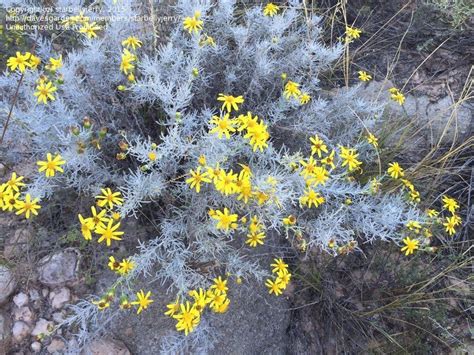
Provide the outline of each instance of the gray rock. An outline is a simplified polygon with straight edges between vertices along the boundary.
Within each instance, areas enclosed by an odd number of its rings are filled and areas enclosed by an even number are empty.
[[[0,305],[6,302],[11,294],[13,293],[17,286],[17,282],[13,274],[10,270],[10,269],[3,265],[0,265]]]
[[[41,343],[40,343],[36,341],[37,342],[33,342],[30,347],[31,347],[31,350],[35,353],[37,353],[41,351]]]
[[[49,321],[45,320],[47,319],[40,318],[37,322],[31,334],[33,336],[48,336],[53,328],[53,322]]]
[[[58,353],[62,353],[62,349],[63,351],[65,349],[65,345],[64,341],[60,340],[61,339],[54,338],[51,342],[49,346],[47,347],[47,351],[52,354]]]
[[[16,259],[21,259],[22,256],[26,255],[25,251],[26,252],[33,236],[33,231],[29,228],[22,228],[16,230],[12,236],[8,238],[5,242],[4,253],[5,258],[9,260]]]
[[[47,256],[40,261],[38,266],[39,280],[42,284],[52,287],[56,287],[76,282],[79,280],[77,275],[79,263],[79,258],[80,256],[79,251],[73,248],[69,248],[58,253],[48,256]]]
[[[31,331],[31,329],[29,325],[22,321],[16,321],[13,326],[12,331],[13,338],[15,342],[19,343],[25,339],[26,337],[30,335]]]
[[[87,348],[83,350],[82,355],[132,355],[128,349],[122,341],[108,338],[94,340]]]
[[[38,291],[39,290],[33,289],[32,288],[29,292],[29,295],[32,301],[36,301],[40,299],[41,297]]]
[[[65,314],[62,312],[56,312],[52,314],[52,317],[53,321],[59,324],[63,322],[65,318]]]
[[[51,302],[52,308],[56,310],[61,308],[70,301],[71,297],[71,293],[69,289],[65,287],[61,287],[63,288],[56,289],[52,291],[49,295],[50,300]]]
[[[22,321],[30,325],[32,325],[35,317],[33,313],[29,307],[25,306],[20,308],[15,308],[13,311],[13,317],[15,321]]]
[[[5,314],[4,313],[0,313],[0,354],[6,354],[10,347],[11,340],[10,321],[9,317]]]
[[[28,295],[22,292],[19,293],[13,297],[13,301],[17,307],[21,308],[27,304],[28,304],[29,300]]]

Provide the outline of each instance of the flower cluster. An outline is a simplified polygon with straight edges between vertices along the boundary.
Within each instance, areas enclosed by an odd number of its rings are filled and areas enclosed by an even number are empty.
[[[403,93],[398,89],[394,87],[389,89],[390,97],[393,101],[397,102],[399,105],[403,105],[405,101],[405,97]]]
[[[0,208],[4,211],[13,212],[14,210],[16,215],[24,214],[25,218],[29,219],[33,215],[38,215],[38,210],[42,207],[38,204],[39,200],[38,198],[32,198],[29,193],[24,194],[21,197],[21,190],[25,185],[23,176],[17,176],[16,172],[12,172],[10,179],[5,182],[0,184]]]
[[[92,216],[85,218],[79,213],[78,216],[81,226],[81,232],[85,240],[92,240],[92,233],[94,232],[100,236],[97,242],[100,243],[104,240],[107,246],[111,246],[112,240],[122,240],[121,236],[125,233],[117,229],[120,227],[120,220],[121,216],[118,212],[114,211],[114,207],[119,206],[123,204],[123,199],[120,192],[113,192],[109,187],[104,189],[101,189],[102,195],[96,196],[97,202],[97,210],[95,206],[91,206],[91,210]]]
[[[301,105],[307,104],[311,99],[311,97],[309,93],[303,92],[300,90],[300,84],[296,82],[289,80],[285,84],[284,88],[283,95],[288,101],[292,98],[297,99]],[[286,75],[284,75],[283,78],[286,78]]]
[[[164,314],[176,320],[177,320],[176,329],[184,332],[186,336],[198,326],[201,320],[201,316],[208,307],[213,313],[225,313],[227,310],[230,303],[227,293],[228,289],[227,284],[228,279],[223,279],[219,276],[213,280],[213,284],[206,290],[200,288],[189,291],[188,295],[191,297],[192,301],[186,300],[180,300],[178,297],[175,302],[167,305],[167,310]]]
[[[274,277],[266,280],[265,284],[269,290],[269,294],[273,294],[276,296],[281,295],[286,288],[291,279],[291,274],[288,270],[288,265],[280,258],[275,258],[273,264],[271,264],[272,270]]]
[[[109,261],[108,266],[110,270],[114,271],[120,275],[125,275],[131,271],[135,266],[135,264],[132,260],[123,258],[121,262],[117,261],[114,256],[109,256]]]
[[[150,304],[154,302],[151,298],[151,290],[146,293],[142,290],[136,293],[136,299],[131,302],[129,297],[125,294],[123,294],[117,299],[119,304],[120,309],[125,310],[130,310],[133,306],[137,307],[137,314],[140,314],[143,310],[147,309]],[[98,309],[102,311],[110,307],[112,303],[116,300],[115,294],[115,290],[111,288],[111,290],[97,300],[91,302],[96,305]]]

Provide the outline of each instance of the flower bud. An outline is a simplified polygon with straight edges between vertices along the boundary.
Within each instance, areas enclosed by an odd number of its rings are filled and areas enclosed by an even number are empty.
[[[87,129],[90,129],[92,125],[90,118],[86,116],[85,118],[84,116],[83,123],[83,127]]]

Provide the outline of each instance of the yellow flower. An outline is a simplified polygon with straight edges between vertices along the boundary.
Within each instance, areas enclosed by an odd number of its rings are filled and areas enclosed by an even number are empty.
[[[210,179],[212,179],[213,183],[216,184],[218,180],[225,172],[224,170],[219,168],[219,164],[217,164],[215,168],[209,167],[208,165],[207,170],[207,172]]]
[[[360,38],[360,34],[363,32],[359,29],[354,27],[348,26],[346,26],[346,34],[347,38],[352,39],[356,39]]]
[[[289,282],[290,282],[291,278],[292,275],[286,270],[284,271],[278,271],[277,274],[276,283],[278,283],[280,284],[282,289],[285,289]]]
[[[447,209],[447,210],[453,214],[454,214],[459,207],[459,205],[456,200],[447,196],[443,196],[442,200],[443,204],[443,208]]]
[[[301,94],[301,92],[299,88],[300,85],[297,83],[292,81],[288,81],[285,86],[284,89],[284,96],[286,99],[290,99],[291,97],[298,98]]]
[[[216,226],[217,229],[221,229],[227,231],[230,229],[234,229],[237,228],[237,224],[238,216],[237,214],[229,214],[229,210],[226,208],[224,208],[223,212],[217,209],[215,215],[212,216],[212,218],[217,220],[218,222]]]
[[[249,230],[251,234],[254,234],[260,232],[263,228],[264,227],[257,216],[252,216],[251,219],[249,226]]]
[[[302,93],[299,97],[300,102],[303,106],[303,104],[307,104],[311,99],[311,96],[307,93]]]
[[[0,208],[4,209],[3,208],[4,204],[4,199],[9,195],[7,191],[7,184],[5,183],[1,184],[0,185]]]
[[[150,161],[155,161],[157,159],[157,155],[155,151],[152,151],[148,153],[148,157]]]
[[[133,71],[135,67],[133,64],[137,59],[137,57],[132,53],[131,52],[124,48],[122,53],[121,60],[120,69],[124,74],[128,74],[132,71]]]
[[[233,120],[229,119],[229,115],[227,112],[223,117],[215,116],[213,116],[210,122],[212,124],[217,125],[209,132],[212,133],[217,133],[219,138],[220,140],[224,134],[227,139],[230,139],[230,134],[231,132],[235,132],[234,124],[235,124]]]
[[[296,217],[292,216],[294,215],[290,215],[287,217],[283,218],[283,220],[282,220],[284,225],[287,226],[295,225],[296,223]]]
[[[7,193],[7,194],[4,198],[3,203],[3,207],[1,208],[5,211],[13,211],[19,200],[20,193],[19,192],[15,193],[12,191],[11,191]]]
[[[110,188],[104,188],[106,189],[101,189],[102,195],[99,195],[95,197],[98,201],[97,203],[99,207],[103,207],[107,205],[111,209],[112,209],[114,205],[122,205],[123,203],[123,198],[121,198],[121,192],[115,192],[114,194]]]
[[[134,51],[138,46],[138,48],[142,46],[142,43],[137,37],[133,36],[129,36],[128,38],[122,41],[122,46],[127,46],[125,47],[129,48],[131,47]]]
[[[405,100],[405,96],[396,88],[390,88],[389,91],[391,95],[391,99],[396,102],[400,104],[398,105],[402,105],[403,104]]]
[[[412,220],[408,221],[407,226],[410,230],[419,232],[419,229],[421,229],[421,224],[417,221]]]
[[[26,69],[26,67],[31,67],[31,63],[28,61],[30,58],[31,54],[28,52],[24,53],[26,54],[21,54],[20,52],[16,52],[16,56],[14,57],[9,57],[7,61],[7,65],[10,69],[12,71],[16,70],[17,66],[21,73],[23,73]]]
[[[266,16],[272,17],[276,15],[280,9],[279,6],[276,5],[272,3],[268,3],[264,8],[263,10],[263,14]]]
[[[305,205],[309,208],[314,204],[315,207],[319,207],[321,204],[325,202],[325,199],[317,192],[310,188],[308,188],[305,192],[305,194],[301,197],[300,198],[300,204]]]
[[[166,315],[170,317],[173,317],[180,309],[179,297],[177,297],[176,301],[167,305],[166,306],[168,310],[165,312],[163,313]]]
[[[262,245],[264,244],[265,234],[266,233],[261,232],[260,233],[256,233],[248,234],[245,243],[250,245],[252,247],[257,247],[257,245]]]
[[[91,240],[92,238],[92,233],[91,233],[94,229],[94,224],[91,218],[85,218],[80,214],[78,214],[78,217],[81,224],[81,232],[85,240]]]
[[[404,176],[404,172],[402,167],[400,166],[398,162],[394,162],[389,164],[389,169],[388,167],[387,171],[392,178],[397,179]]]
[[[38,57],[32,54],[31,53],[29,60],[30,65],[32,69],[37,69],[37,68],[41,63],[41,59]]]
[[[195,327],[199,324],[200,320],[200,313],[195,307],[190,305],[189,301],[186,301],[186,304],[180,304],[180,313],[172,317],[178,320],[175,328],[179,331],[184,331],[186,336],[195,329]]]
[[[93,223],[93,229],[97,228],[99,226],[103,226],[103,224],[108,222],[109,219],[106,217],[106,213],[107,211],[105,209],[100,211],[98,214],[95,206],[91,206],[92,217],[90,217],[90,219]]]
[[[444,226],[447,233],[451,236],[455,234],[456,232],[455,228],[459,223],[455,216],[451,216],[453,217],[446,217],[446,222],[443,223],[443,227]]]
[[[199,312],[203,312],[207,304],[207,296],[205,291],[201,288],[198,289],[189,291],[189,295],[194,299],[194,303],[193,305]]]
[[[377,148],[378,146],[378,138],[374,135],[372,133],[368,132],[368,134],[366,138],[368,143],[372,145],[373,147]]]
[[[235,193],[237,189],[237,184],[236,186],[237,178],[237,174],[234,174],[232,169],[227,174],[224,170],[214,182],[216,190],[220,192],[225,195],[229,195]]]
[[[342,160],[343,160],[342,165],[343,167],[347,165],[349,171],[356,169],[360,168],[359,167],[362,163],[357,159],[358,155],[358,154],[355,149],[350,148],[346,148],[342,146],[340,146],[341,151],[339,155]]]
[[[322,165],[323,164],[331,167],[331,169],[335,169],[334,159],[335,151],[336,150],[332,150],[330,154],[324,158],[322,159],[321,160]]]
[[[97,34],[94,32],[101,29],[101,27],[94,22],[90,23],[84,23],[80,29],[79,28],[79,32],[85,34],[89,39],[97,37]]]
[[[238,104],[240,104],[244,103],[244,99],[243,96],[239,96],[235,97],[231,95],[227,95],[222,93],[220,93],[217,99],[218,101],[222,101],[223,103],[221,110],[224,110],[224,107],[229,113],[233,110],[238,111],[239,109]]]
[[[125,310],[127,310],[131,308],[132,307],[132,303],[126,298],[123,298],[120,302],[120,309]]]
[[[145,296],[144,290],[140,290],[136,295],[137,295],[137,300],[130,303],[133,305],[138,305],[137,314],[140,314],[143,310],[147,309],[150,304],[154,302],[151,298],[150,300],[151,293],[149,290]]]
[[[25,178],[22,176],[17,176],[16,172],[12,172],[11,177],[6,183],[7,187],[6,188],[6,192],[8,193],[13,191],[18,192],[19,192],[19,188],[25,185],[23,182],[20,182]]]
[[[363,81],[364,82],[370,81],[372,78],[372,76],[366,72],[364,71],[358,71],[358,76],[359,80]]]
[[[305,178],[312,175],[314,172],[317,166],[317,163],[311,155],[306,163],[304,160],[299,161],[301,162],[300,163],[303,167],[303,168],[300,174]]]
[[[314,135],[316,136],[310,138],[311,146],[311,153],[312,155],[317,154],[320,159],[321,157],[323,152],[326,153],[328,153],[327,147],[322,139],[320,139],[318,135]]]
[[[50,62],[47,68],[52,71],[55,71],[61,68],[63,64],[62,61],[62,55],[59,55],[61,56],[57,59],[53,58],[50,58],[49,61]]]
[[[411,254],[416,250],[419,249],[419,241],[415,239],[411,239],[408,237],[406,237],[403,241],[405,245],[405,246],[401,248],[401,251],[406,253],[404,254],[407,256]]]
[[[186,30],[190,33],[194,32],[197,33],[201,30],[202,30],[202,27],[203,21],[198,19],[196,16],[192,16],[194,17],[186,17],[183,22],[183,26],[185,30]]]
[[[273,294],[272,293],[276,296],[281,295],[282,293],[282,285],[281,283],[277,281],[273,281],[272,279],[267,279],[265,283],[269,290],[269,294]]]
[[[204,34],[200,41],[200,46],[208,45],[213,47],[217,46],[216,45],[214,38],[206,34]]]
[[[235,184],[236,188],[236,192],[239,194],[237,198],[238,201],[242,200],[246,205],[252,196],[253,195],[252,186],[249,178],[247,177],[243,177],[241,178],[239,173],[239,178]]]
[[[276,258],[274,259],[274,263],[269,266],[273,266],[272,272],[275,273],[282,272],[284,273],[288,271],[288,264],[287,264],[280,258]]]
[[[228,290],[227,283],[228,280],[226,279],[223,280],[221,276],[218,277],[213,279],[213,285],[211,285],[210,289],[213,290],[215,290],[221,293],[227,293]]]
[[[244,138],[249,139],[254,152],[258,149],[262,152],[264,148],[268,147],[267,141],[269,138],[269,134],[267,130],[267,126],[262,122],[259,123],[259,124],[252,128],[247,130],[248,133],[244,136]]]
[[[125,233],[121,231],[117,231],[117,230],[120,226],[120,222],[115,225],[113,225],[114,220],[110,219],[108,222],[107,226],[103,225],[97,227],[95,231],[95,232],[101,236],[98,240],[98,244],[105,240],[107,246],[110,246],[112,240],[122,240],[119,236],[124,234]]]
[[[313,172],[307,180],[308,184],[313,185],[316,187],[320,184],[325,185],[325,184],[329,177],[329,173],[324,167],[316,166]]]
[[[19,214],[25,213],[25,216],[28,220],[30,217],[30,213],[35,214],[33,215],[38,215],[38,214],[37,210],[41,208],[42,207],[38,204],[37,204],[39,200],[38,198],[31,200],[31,198],[30,194],[26,194],[25,199],[24,201],[20,200],[19,199],[15,205],[16,210],[17,209],[16,215],[21,215]]]
[[[50,81],[48,82],[40,82],[38,86],[36,87],[37,91],[34,94],[34,96],[38,96],[37,101],[39,103],[47,104],[48,99],[51,100],[55,100],[55,98],[53,94],[57,89]]]
[[[187,179],[186,178],[186,183],[190,184],[190,189],[195,188],[198,193],[200,192],[201,184],[202,183],[210,183],[211,181],[208,177],[208,173],[206,172],[201,173],[201,166],[197,167],[195,171],[191,169],[190,171],[191,177]]]
[[[64,171],[61,167],[62,164],[63,166],[66,162],[62,159],[61,155],[57,154],[54,158],[54,160],[51,154],[52,153],[47,153],[47,160],[45,161],[38,161],[37,164],[39,167],[38,171],[41,172],[45,171],[46,177],[54,177],[56,171],[59,172],[63,173]]]
[[[206,166],[206,159],[205,155],[200,155],[198,159],[198,164],[202,166]]]
[[[437,217],[439,214],[439,212],[433,209],[428,209],[426,212],[427,215],[432,218]]]
[[[119,265],[118,273],[122,275],[124,275],[131,271],[135,266],[135,263],[132,261],[128,259],[122,259],[122,260]]]
[[[113,271],[117,271],[120,267],[120,263],[113,257],[115,256],[109,256],[109,261],[108,265],[109,269]]]
[[[103,299],[101,299],[97,301],[92,301],[93,304],[97,305],[98,309],[102,311],[103,310],[111,306],[108,300],[101,298]]]

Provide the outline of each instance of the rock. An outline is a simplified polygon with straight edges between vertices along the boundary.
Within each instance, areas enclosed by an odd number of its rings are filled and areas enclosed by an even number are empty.
[[[41,351],[41,343],[37,342],[33,342],[31,345],[31,350],[35,353],[37,353]]]
[[[17,286],[17,282],[13,274],[10,270],[10,269],[3,265],[0,265],[0,305],[6,302],[11,294],[13,293]]]
[[[49,346],[47,347],[47,351],[52,354],[57,353],[61,353],[62,349],[63,351],[65,347],[65,343],[61,340],[56,338],[54,338],[51,342]]]
[[[6,354],[7,352],[10,348],[11,339],[10,322],[9,317],[5,314],[4,313],[0,313],[0,354]]]
[[[79,262],[79,251],[73,248],[69,248],[58,253],[48,256],[47,256],[40,261],[38,266],[39,276],[39,281],[46,286],[55,287],[61,286],[65,284],[76,282],[78,278],[77,274]]]
[[[32,325],[34,320],[34,315],[28,306],[26,306],[19,308],[15,308],[13,311],[13,317],[15,321],[22,321],[30,325]]]
[[[16,321],[13,326],[12,331],[13,338],[15,342],[19,343],[25,339],[31,332],[31,328],[25,322],[21,321]]]
[[[6,168],[4,164],[2,163],[0,163],[0,177],[3,177],[4,176],[6,172]]]
[[[53,323],[50,321],[45,320],[47,319],[40,318],[37,322],[31,334],[33,336],[41,336],[39,335],[45,336],[49,334],[53,328]]]
[[[8,238],[5,242],[4,253],[4,257],[9,260],[15,259],[19,259],[24,256],[30,242],[33,236],[33,231],[29,228],[22,228],[16,230],[12,236]]]
[[[21,308],[27,304],[29,300],[28,295],[24,294],[26,293],[21,292],[14,296],[13,301],[17,307]]]
[[[53,309],[61,309],[63,306],[69,302],[71,298],[71,294],[69,289],[65,287],[61,287],[63,288],[53,290],[50,294],[49,297],[50,298]]]
[[[41,297],[38,291],[39,290],[33,289],[32,288],[29,292],[29,295],[32,301],[36,301],[40,299]]]
[[[106,338],[108,339],[101,339],[95,340],[80,354],[85,355],[128,355],[132,355],[128,349],[122,341],[114,339]]]
[[[45,298],[48,297],[49,293],[49,290],[47,288],[43,288],[41,291],[41,295]]]

